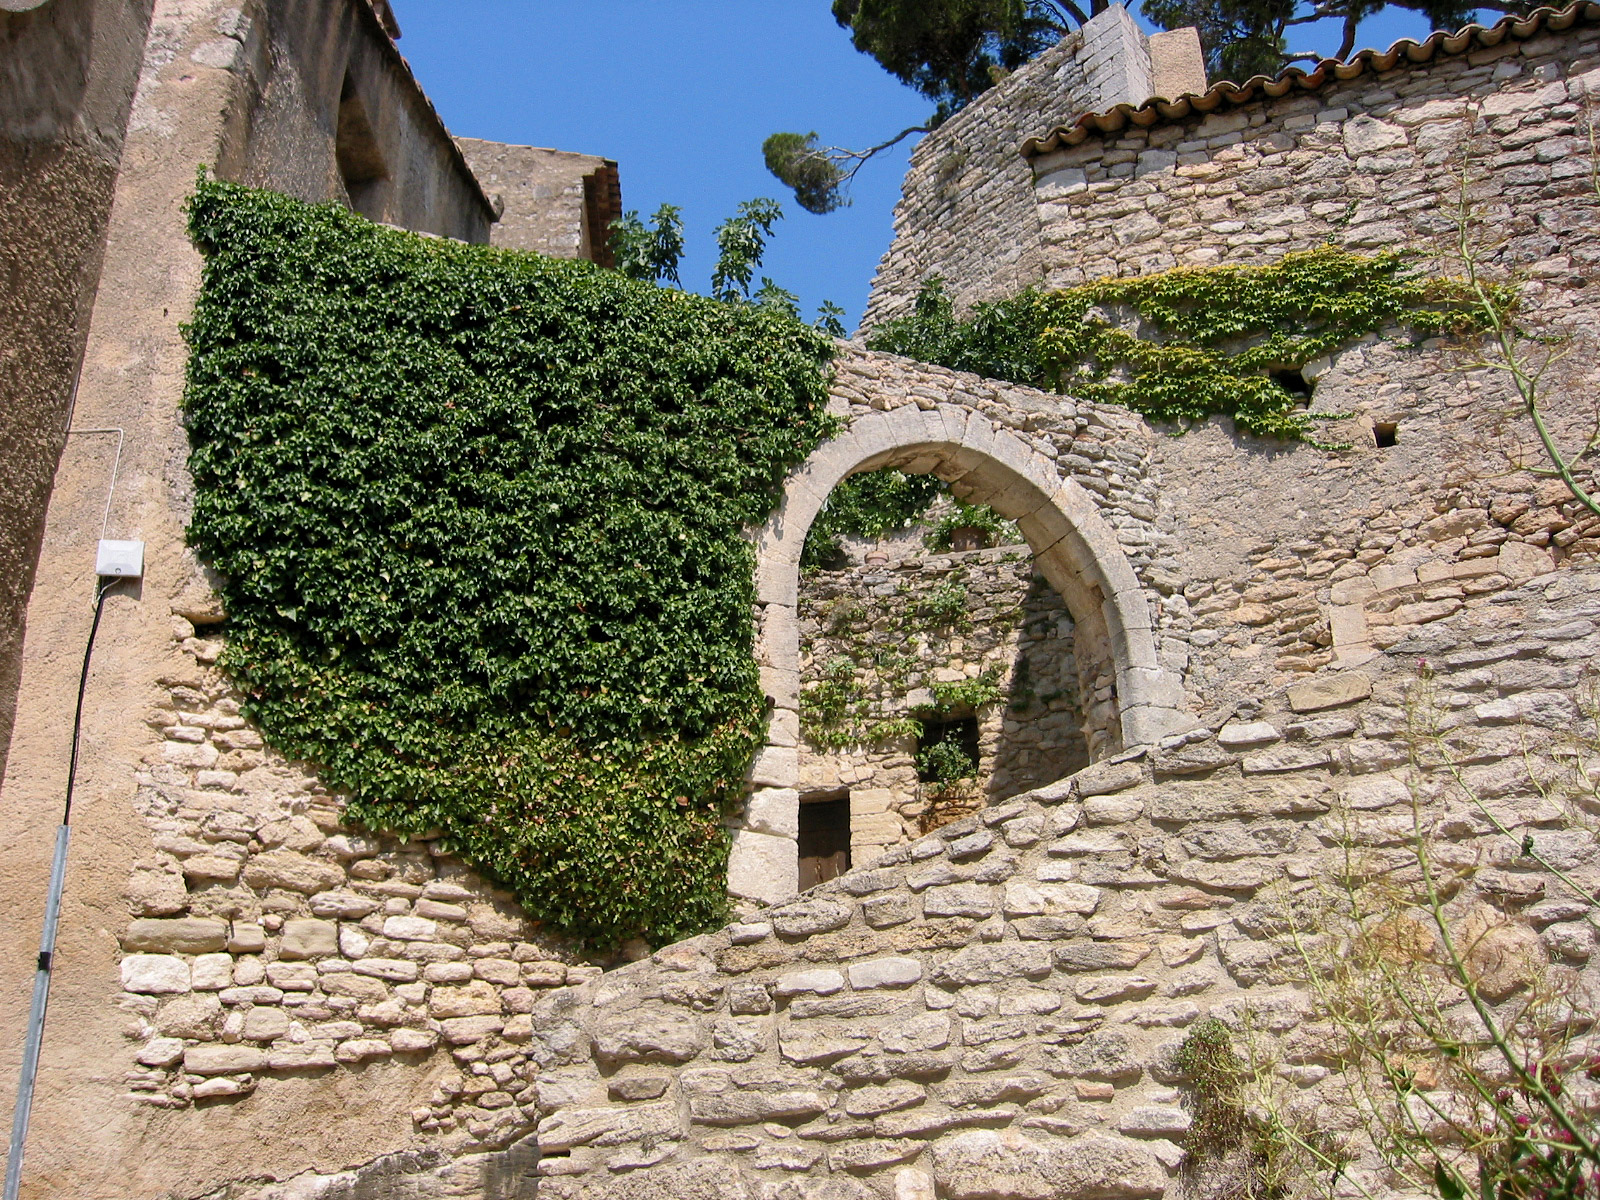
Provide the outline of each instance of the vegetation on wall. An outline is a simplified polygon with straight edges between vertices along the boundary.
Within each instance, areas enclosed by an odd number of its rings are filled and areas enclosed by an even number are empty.
[[[196,494],[190,542],[224,577],[228,637],[222,661],[271,746],[318,765],[330,786],[348,791],[351,819],[409,836],[438,830],[449,849],[513,890],[531,916],[602,945],[640,934],[664,942],[713,926],[725,911],[726,814],[763,732],[765,712],[752,650],[753,554],[740,532],[774,507],[784,474],[829,432],[824,408],[832,343],[817,331],[753,303],[728,304],[638,282],[593,266],[386,230],[344,210],[203,179],[190,205],[191,234],[207,260],[193,323],[186,407]]]
[[[891,468],[849,476],[835,487],[808,531],[802,552],[802,567],[824,567],[836,561],[842,553],[841,537],[848,536],[876,539],[914,524],[946,488],[936,476],[907,473]]]
[[[994,672],[945,684],[924,678],[943,663],[934,647],[942,640],[960,636],[972,627],[965,576],[959,571],[917,596],[908,582],[902,581],[892,597],[864,601],[840,595],[821,609],[828,636],[841,640],[845,651],[819,665],[800,695],[801,729],[809,744],[821,749],[841,749],[903,737],[921,738],[925,723],[974,712],[1001,699],[1004,693]],[[998,631],[1021,621],[1021,608],[998,611],[987,627]],[[904,700],[914,689],[927,687],[929,701],[908,710]],[[861,676],[870,675],[875,685],[870,693]]]
[[[1286,255],[1269,265],[1179,268],[1142,276],[1101,280],[1057,292],[1030,290],[1007,300],[975,305],[970,314],[958,320],[938,278],[928,281],[909,316],[885,324],[868,342],[868,347],[986,376],[1061,391],[1088,400],[1119,404],[1159,421],[1186,423],[1223,413],[1249,433],[1312,441],[1316,414],[1307,411],[1298,373],[1307,363],[1394,323],[1424,338],[1481,324],[1461,283],[1421,277],[1399,253],[1364,256],[1328,247]]]

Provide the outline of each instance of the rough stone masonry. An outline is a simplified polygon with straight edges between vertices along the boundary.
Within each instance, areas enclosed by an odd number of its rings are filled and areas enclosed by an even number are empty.
[[[1283,906],[1321,894],[1336,862],[1355,852],[1379,870],[1404,864],[1416,813],[1466,878],[1449,911],[1498,950],[1478,975],[1495,1004],[1515,1005],[1536,971],[1592,995],[1597,845],[1554,786],[1591,780],[1582,735],[1600,629],[1600,526],[1547,477],[1500,377],[1453,348],[1384,331],[1304,372],[1336,451],[1258,442],[1217,418],[1177,436],[1126,411],[842,346],[831,403],[845,430],[792,478],[784,506],[757,539],[761,663],[773,718],[740,825],[739,923],[606,971],[532,928],[506,897],[425,838],[405,843],[345,827],[340,797],[262,744],[215,664],[225,627],[203,568],[186,551],[181,322],[199,280],[179,212],[196,164],[317,198],[345,195],[335,151],[342,46],[360,45],[371,110],[404,114],[384,144],[439,189],[393,190],[390,218],[417,228],[457,210],[480,236],[490,209],[367,4],[161,0],[153,6],[106,222],[74,420],[128,432],[113,520],[148,546],[146,580],[109,600],[87,702],[78,824],[25,1195],[330,1200],[372,1195],[621,1200],[965,1200],[1176,1196],[1193,1108],[1173,1049],[1203,1017],[1259,1039],[1304,1112],[1332,1126],[1349,1120],[1326,1023],[1296,983]],[[1569,338],[1574,351],[1548,383],[1548,417],[1569,446],[1591,426],[1597,328],[1587,277],[1600,249],[1585,121],[1600,65],[1600,8],[1583,5],[1298,77],[1145,105],[1137,87],[1041,109],[1038,128],[977,110],[924,140],[871,313],[903,310],[928,263],[946,264],[963,303],[1027,285],[1265,257],[1331,237],[1353,248],[1422,244],[1444,226],[1468,118],[1487,222],[1510,235],[1490,262],[1525,276],[1526,315]],[[874,861],[796,897],[788,807],[799,773],[800,612],[828,586],[797,571],[815,478],[891,462],[930,472],[1015,519],[1064,606],[1084,702],[1071,712],[1090,763],[930,832],[903,820]],[[3,789],[8,887],[17,911],[39,911],[65,768],[59,750],[87,625],[80,560],[103,522],[105,474],[74,458],[57,475],[29,606],[16,723]],[[1128,74],[1127,64],[1082,58],[1080,37],[997,98]],[[7,1045],[18,1045],[36,929],[16,920],[0,963]],[[313,11],[336,33],[315,44],[295,17]],[[569,178],[561,229],[579,230]],[[1386,1187],[1370,1155],[1352,1169]],[[1557,875],[1520,852],[1530,837]]]

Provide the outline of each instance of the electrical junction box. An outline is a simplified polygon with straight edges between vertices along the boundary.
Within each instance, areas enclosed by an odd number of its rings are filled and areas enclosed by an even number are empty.
[[[98,544],[96,574],[103,578],[142,578],[144,546],[142,541],[130,541],[101,539]]]

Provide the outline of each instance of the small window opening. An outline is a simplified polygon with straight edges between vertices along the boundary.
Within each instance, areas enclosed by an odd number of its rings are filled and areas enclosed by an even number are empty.
[[[799,867],[799,888],[803,891],[841,875],[850,869],[850,803],[848,791],[831,791],[802,796],[800,801],[798,845]]]
[[[1311,387],[1304,377],[1300,370],[1285,370],[1271,373],[1271,378],[1289,394],[1298,397],[1307,398],[1311,397]]]
[[[356,91],[354,80],[347,73],[341,93],[336,140],[336,160],[352,209],[375,220],[381,216],[380,186],[388,174],[375,134],[362,101]]]
[[[976,775],[979,761],[979,731],[976,716],[971,716],[941,721],[923,720],[923,734],[918,739],[915,759],[919,781],[935,785],[947,784]]]
[[[1396,446],[1398,439],[1398,422],[1373,422],[1373,433],[1376,446],[1380,448],[1386,448]]]

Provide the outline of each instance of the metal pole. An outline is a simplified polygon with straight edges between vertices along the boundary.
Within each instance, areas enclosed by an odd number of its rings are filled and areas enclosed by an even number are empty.
[[[4,1181],[4,1200],[17,1200],[20,1184],[23,1150],[27,1135],[33,1092],[38,1066],[50,985],[52,961],[70,837],[70,826],[64,823],[58,828],[35,978]]]

